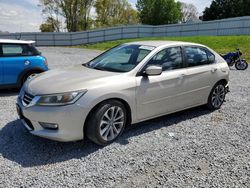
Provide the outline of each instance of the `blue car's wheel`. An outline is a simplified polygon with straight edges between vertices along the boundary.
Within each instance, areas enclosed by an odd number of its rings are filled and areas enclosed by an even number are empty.
[[[29,79],[31,78],[37,74],[42,73],[38,71],[32,71],[30,72],[29,72],[23,76],[21,84],[21,86]]]

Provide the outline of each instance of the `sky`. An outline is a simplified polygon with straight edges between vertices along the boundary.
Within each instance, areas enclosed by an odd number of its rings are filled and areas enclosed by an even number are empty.
[[[41,8],[37,5],[39,4],[39,0],[0,0],[0,31],[17,32],[34,32],[39,31],[39,27],[40,25],[43,21],[44,20],[41,13]],[[212,0],[180,0],[183,2],[187,3],[191,3],[195,5],[200,13],[202,13],[205,7],[209,7],[209,4],[210,6]],[[137,1],[138,0],[129,0],[131,4],[132,4],[134,8]]]

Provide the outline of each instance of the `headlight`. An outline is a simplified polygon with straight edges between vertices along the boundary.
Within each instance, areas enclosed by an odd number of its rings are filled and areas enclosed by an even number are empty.
[[[59,94],[47,95],[40,96],[40,98],[37,102],[36,105],[47,106],[59,106],[72,104],[74,103],[82,96],[88,91],[86,90],[84,91],[80,91],[64,93]]]

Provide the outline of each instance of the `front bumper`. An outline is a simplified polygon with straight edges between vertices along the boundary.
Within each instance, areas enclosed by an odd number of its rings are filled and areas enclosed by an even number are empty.
[[[45,138],[57,141],[63,142],[67,142],[81,140],[84,138],[84,134],[83,130],[84,124],[88,111],[88,110],[79,105],[75,104],[70,105],[66,106],[48,107],[44,106],[38,106],[24,107],[21,101],[18,97],[17,104],[17,110],[22,123],[31,134]],[[54,123],[58,125],[58,129],[54,130],[46,129],[41,126],[39,122]]]
[[[226,85],[225,89],[226,87],[226,93],[229,93],[230,92],[229,85]]]

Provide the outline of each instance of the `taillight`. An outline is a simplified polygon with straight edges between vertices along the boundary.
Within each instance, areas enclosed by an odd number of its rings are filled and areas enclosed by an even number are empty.
[[[47,58],[44,57],[45,61],[45,64],[48,68],[48,62]]]

